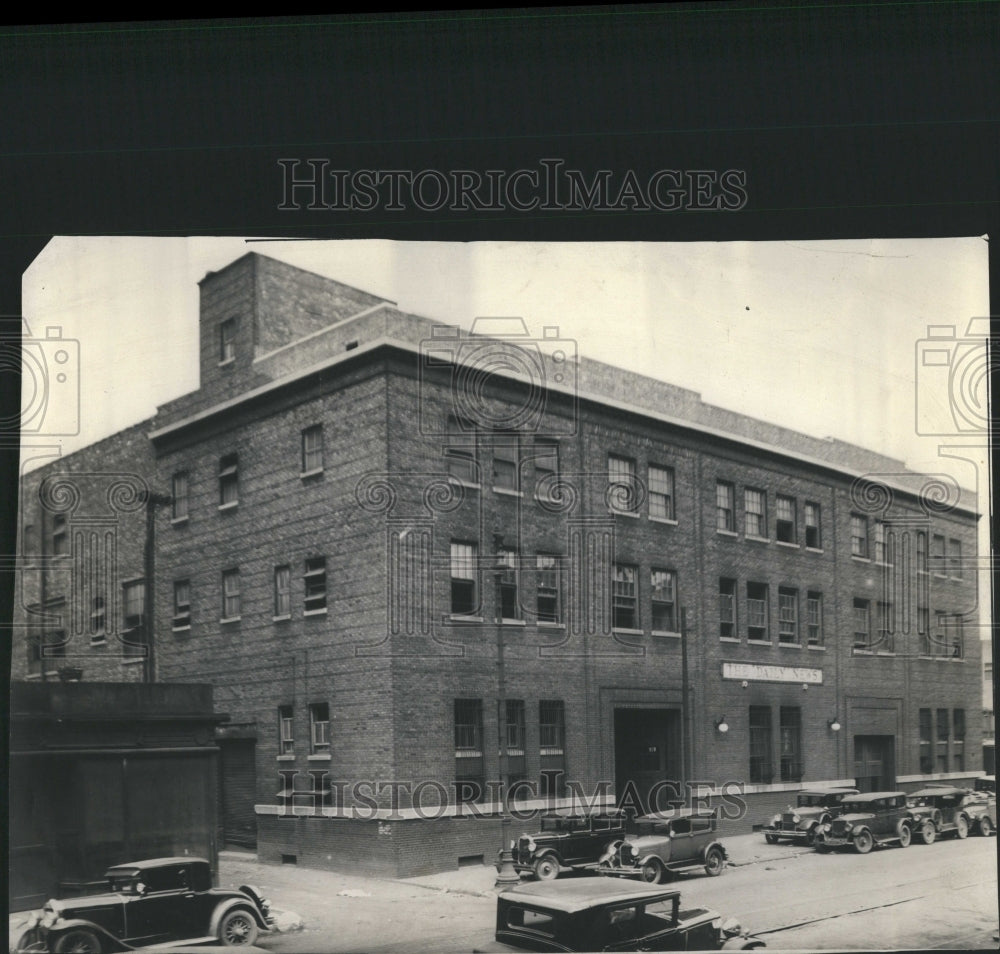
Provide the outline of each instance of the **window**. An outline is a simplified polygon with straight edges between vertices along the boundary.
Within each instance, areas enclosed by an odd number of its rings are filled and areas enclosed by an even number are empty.
[[[615,564],[612,586],[612,597],[613,605],[612,620],[614,628],[629,629],[636,629],[638,624],[637,603],[637,568],[631,565]]]
[[[727,578],[719,578],[719,602],[720,638],[729,639],[737,638],[736,601],[736,580]]]
[[[750,753],[749,778],[751,783],[771,783],[773,776],[771,757],[772,740],[771,719],[771,709],[766,706],[749,706]]]
[[[815,591],[808,591],[807,596],[807,635],[808,645],[820,647],[824,645],[823,627],[822,594]]]
[[[507,548],[501,548],[498,553],[498,561],[504,568],[500,573],[499,584],[500,618],[510,620],[521,620],[521,613],[518,590],[519,569],[517,551]]]
[[[735,532],[734,493],[734,488],[731,483],[718,481],[716,487],[717,529],[726,532]]]
[[[133,581],[123,584],[123,628],[124,632],[142,627],[145,609],[145,581]]]
[[[477,486],[479,482],[479,473],[477,453],[477,437],[474,430],[465,428],[456,418],[449,417],[447,424],[447,432],[448,446],[446,450],[447,468],[451,477],[463,483]]]
[[[220,461],[219,480],[220,507],[232,506],[238,502],[238,454],[230,454],[222,457]]]
[[[482,699],[454,699],[455,782],[456,799],[459,803],[483,800],[484,791],[482,712]]]
[[[949,576],[955,579],[961,579],[963,575],[962,560],[962,552],[961,541],[957,539],[950,539],[948,542],[948,572]]]
[[[674,492],[674,469],[650,465],[649,471],[649,512],[651,517],[669,520],[675,520]]]
[[[494,488],[513,491],[519,491],[520,451],[520,439],[518,434],[511,432],[496,432],[494,436],[493,481]]]
[[[858,650],[867,650],[871,649],[870,614],[869,601],[862,599],[853,599],[854,634],[853,649]]]
[[[921,774],[929,774],[933,772],[932,742],[932,711],[928,708],[920,708],[919,713],[919,770]]]
[[[805,530],[805,544],[808,549],[822,549],[821,520],[821,509],[819,503],[806,502],[804,508]]]
[[[935,611],[934,631],[922,640],[925,655],[935,656],[945,658],[964,658],[964,636],[961,617],[949,614],[943,611]]]
[[[550,497],[555,492],[559,477],[559,444],[555,440],[536,437],[534,441],[535,456],[534,460],[535,466],[536,492],[539,496]]]
[[[747,582],[747,608],[748,638],[752,640],[765,641],[769,640],[768,599],[768,588],[766,584]]]
[[[294,755],[294,731],[293,706],[286,705],[278,707],[279,755]]]
[[[875,562],[882,564],[892,564],[892,556],[889,546],[890,542],[887,538],[885,522],[879,520],[875,520],[873,528],[874,558]]]
[[[851,554],[856,557],[868,559],[868,541],[867,518],[862,515],[856,514],[851,514]]]
[[[233,361],[235,357],[235,342],[236,322],[236,318],[230,318],[222,322],[219,326],[219,363],[221,364]]]
[[[945,708],[938,708],[936,714],[937,745],[936,750],[936,772],[944,773],[948,771],[948,744],[950,735],[949,710]]]
[[[329,732],[330,726],[329,706],[326,702],[313,704],[309,706],[310,718],[311,754],[325,754],[330,752],[330,736]]]
[[[779,714],[780,726],[780,781],[800,781],[803,775],[801,736],[801,707],[793,707],[781,706]]]
[[[556,623],[561,623],[560,590],[560,576],[559,557],[539,553],[536,557],[536,570],[537,582],[536,605],[537,618],[539,622]]]
[[[893,633],[894,629],[894,617],[893,604],[888,602],[878,602],[877,607],[877,621],[878,627],[876,649],[881,652],[894,652],[894,647]]]
[[[916,566],[917,572],[926,574],[928,571],[928,561],[927,534],[919,531],[916,535]]]
[[[290,568],[287,564],[274,567],[274,615],[277,619],[290,616]]]
[[[952,725],[952,771],[964,771],[964,758],[965,724],[965,709],[954,709],[952,713],[953,720]]]
[[[747,487],[745,491],[746,529],[746,535],[762,538],[767,538],[766,496],[763,491]]]
[[[779,495],[776,500],[777,515],[776,520],[776,539],[781,542],[790,543],[796,543],[796,499]]]
[[[608,504],[611,510],[617,512],[635,512],[638,496],[636,487],[635,468],[635,463],[633,459],[609,455],[608,460]]]
[[[564,704],[562,700],[540,700],[539,705],[540,791],[541,797],[558,797],[565,793],[565,721]]]
[[[229,620],[238,619],[241,614],[240,579],[240,572],[238,568],[222,571],[222,620]]]
[[[319,472],[324,469],[323,442],[323,430],[322,425],[313,425],[301,431],[301,470],[303,475]]]
[[[798,614],[798,590],[790,588],[780,587],[778,591],[779,605],[779,643],[790,644],[799,644]]]
[[[930,562],[931,570],[935,576],[943,577],[946,575],[945,554],[945,539],[943,535],[934,534],[931,539],[931,545]]]
[[[66,526],[66,516],[63,514],[54,514],[53,519],[52,544],[52,551],[53,555],[58,556],[64,555],[68,553],[68,542]]]
[[[476,612],[479,605],[477,581],[477,544],[452,541],[451,546],[451,613],[458,615],[470,615]]]
[[[189,476],[187,471],[181,471],[172,476],[172,493],[171,512],[172,520],[177,521],[187,520],[189,513]]]
[[[106,612],[105,601],[103,597],[95,597],[92,602],[92,609],[90,617],[90,635],[91,641],[96,643],[104,641],[106,634]]]
[[[506,710],[504,721],[505,732],[504,737],[507,749],[507,776],[505,780],[508,790],[516,783],[526,778],[525,771],[525,740],[526,736],[525,713],[525,705],[523,700],[516,700],[508,699],[505,706]]]
[[[174,630],[189,628],[191,623],[191,606],[190,581],[185,579],[174,581],[173,599],[174,605],[172,626]]]
[[[305,570],[304,574],[305,594],[304,609],[306,614],[325,612],[327,607],[327,581],[325,556],[308,558],[305,562]]]
[[[677,632],[677,624],[675,611],[676,601],[676,581],[674,571],[654,568],[651,571],[651,598],[652,630],[663,632]]]

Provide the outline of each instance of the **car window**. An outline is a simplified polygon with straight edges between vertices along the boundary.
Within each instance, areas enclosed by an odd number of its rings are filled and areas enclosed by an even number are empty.
[[[143,873],[142,878],[147,887],[148,892],[156,892],[183,889],[187,888],[187,869],[183,867],[173,868],[151,869]]]
[[[640,910],[638,906],[632,906],[609,909],[604,912],[607,926],[603,932],[608,936],[612,943],[621,940],[633,939],[640,936]]]
[[[822,801],[822,796],[808,795],[804,795],[800,794],[797,801],[798,807],[816,807],[820,805]]]
[[[686,818],[673,820],[671,824],[673,834],[678,835],[691,833],[691,820]]]
[[[135,880],[131,877],[113,877],[109,879],[111,891],[126,894],[136,894],[135,885]]]
[[[511,906],[506,909],[505,925],[510,928],[523,929],[550,936],[554,936],[556,923],[554,916],[550,912],[536,910],[519,906]]]
[[[708,818],[698,818],[693,820],[692,825],[692,830],[694,833],[707,832],[712,829],[712,819]]]

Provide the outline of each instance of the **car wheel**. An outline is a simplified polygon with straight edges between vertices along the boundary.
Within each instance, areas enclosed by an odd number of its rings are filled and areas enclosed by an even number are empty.
[[[560,871],[560,866],[556,859],[550,855],[546,855],[536,861],[534,865],[534,871],[536,878],[540,881],[549,881],[557,878]]]
[[[85,929],[73,929],[63,933],[54,941],[53,948],[54,954],[100,954],[102,948],[98,936],[92,931]]]
[[[772,845],[777,843],[778,839],[776,835],[765,833],[765,839],[767,843]]]
[[[921,828],[920,836],[922,841],[925,845],[929,845],[933,844],[936,838],[936,829],[933,823],[927,820]]]
[[[993,826],[990,818],[984,816],[979,819],[979,830],[981,835],[987,837],[993,834]]]
[[[912,834],[909,826],[905,824],[901,824],[898,832],[899,836],[899,845],[904,848],[910,845],[912,836]]]
[[[816,837],[818,825],[815,825],[809,829],[806,835],[806,844],[811,847],[814,847],[816,842]]]
[[[226,913],[220,923],[218,930],[218,937],[224,946],[248,946],[257,942],[258,928],[254,917],[245,909],[237,908]]]
[[[664,879],[664,870],[660,861],[654,858],[643,864],[641,871],[641,877],[644,882],[651,884],[660,884]]]
[[[861,854],[865,854],[870,852],[874,846],[874,840],[872,835],[868,830],[863,830],[854,838],[854,846],[857,852]]]
[[[963,815],[956,816],[956,834],[957,838],[962,839],[966,838],[969,832],[968,819]]]
[[[725,866],[725,859],[721,850],[717,847],[713,847],[706,853],[705,868],[708,875],[713,876],[717,876],[722,873]]]

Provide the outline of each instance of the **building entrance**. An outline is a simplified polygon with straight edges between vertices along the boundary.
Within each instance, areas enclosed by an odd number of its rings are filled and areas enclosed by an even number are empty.
[[[895,790],[896,785],[894,759],[895,737],[891,735],[877,735],[863,736],[854,736],[855,783],[860,792],[887,791]]]
[[[616,795],[619,801],[631,804],[643,813],[669,809],[671,801],[685,800],[682,782],[680,711],[675,709],[649,709],[619,708],[614,712],[615,740],[615,775]]]

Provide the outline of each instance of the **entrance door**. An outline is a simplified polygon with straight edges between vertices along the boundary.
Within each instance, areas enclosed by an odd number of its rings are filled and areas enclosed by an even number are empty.
[[[220,741],[221,768],[220,773],[220,812],[223,831],[223,843],[244,848],[256,848],[256,816],[254,810],[256,789],[255,741],[251,739],[227,739]]]
[[[896,786],[894,763],[895,737],[890,735],[882,736],[859,736],[854,736],[855,783],[860,792],[893,791]]]
[[[631,803],[642,813],[667,809],[671,801],[684,799],[681,774],[680,713],[674,709],[621,709],[614,710],[616,796],[627,805]],[[673,782],[669,788],[659,783]],[[656,803],[650,804],[651,794]],[[652,791],[658,784],[658,791]]]

